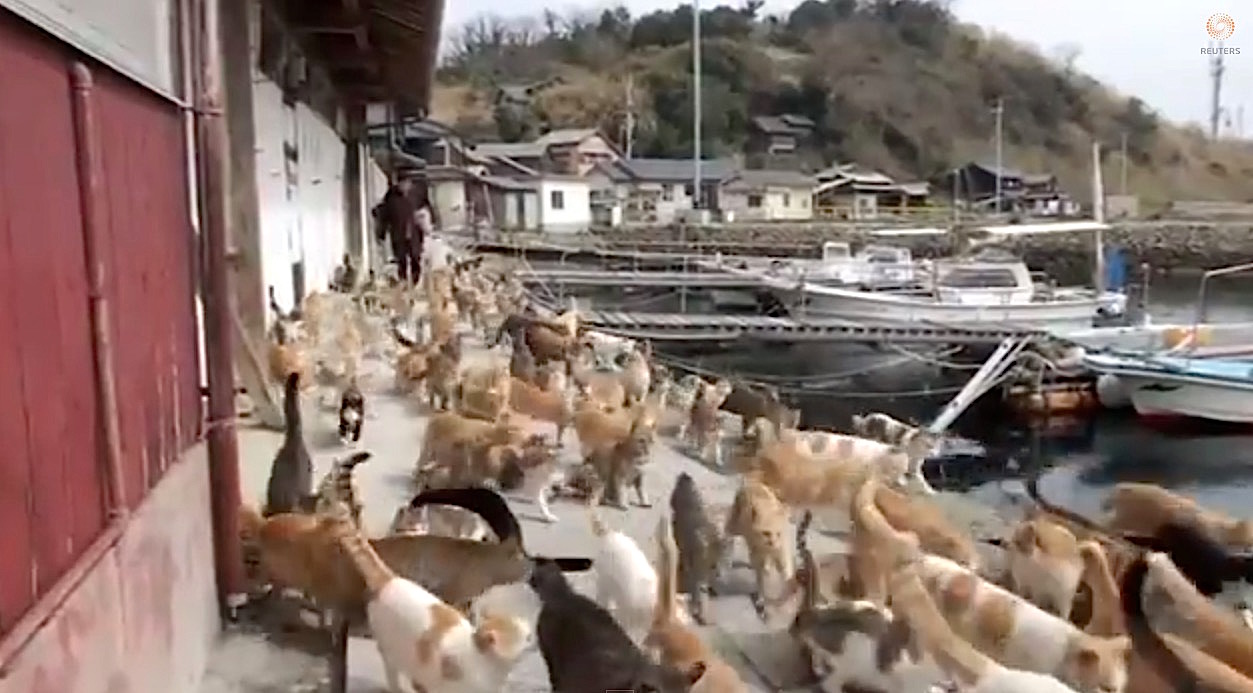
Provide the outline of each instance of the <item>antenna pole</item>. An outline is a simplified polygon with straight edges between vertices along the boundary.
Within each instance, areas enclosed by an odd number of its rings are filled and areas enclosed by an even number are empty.
[[[999,215],[1003,210],[1002,191],[1003,151],[1003,114],[1004,110],[1003,99],[998,97],[994,111],[996,116],[995,125],[995,154],[996,160],[995,189],[996,211]]]
[[[1121,165],[1120,178],[1120,194],[1125,196],[1127,192],[1128,160],[1128,137],[1125,131],[1121,137],[1120,161]]]
[[[1222,80],[1225,69],[1223,62],[1222,48],[1223,44],[1219,40],[1218,45],[1219,49],[1211,61],[1212,95],[1210,122],[1210,133],[1212,139],[1217,139],[1219,130],[1219,124],[1221,113],[1221,92]]]
[[[633,73],[628,73],[626,81],[626,103],[625,126],[626,130],[625,137],[625,155],[628,160],[633,159],[633,139],[635,123],[633,91]]]
[[[702,201],[701,188],[702,111],[701,60],[701,49],[700,4],[699,0],[693,0],[692,9],[693,14],[692,35],[693,104],[693,120],[692,124],[693,138],[693,209],[700,209]]]

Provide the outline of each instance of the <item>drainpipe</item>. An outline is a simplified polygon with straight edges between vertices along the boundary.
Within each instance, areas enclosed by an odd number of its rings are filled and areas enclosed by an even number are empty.
[[[106,271],[102,256],[105,246],[102,234],[105,223],[98,133],[92,100],[93,80],[90,70],[83,63],[74,63],[71,68],[73,94],[75,138],[78,143],[77,154],[78,181],[83,231],[84,249],[88,276],[89,306],[93,337],[93,354],[97,388],[97,404],[103,420],[104,460],[108,515],[119,520],[127,515],[120,437],[118,406],[110,323],[106,293]]]
[[[216,0],[191,0],[189,18],[193,22],[192,41],[195,59],[194,96],[195,147],[198,160],[198,207],[202,240],[204,326],[208,382],[208,413],[207,432],[217,588],[223,610],[229,617],[244,600],[243,562],[238,519],[241,498],[238,444],[235,425],[234,363],[232,345],[232,291],[227,256],[226,199],[228,135],[222,106],[221,77]]]

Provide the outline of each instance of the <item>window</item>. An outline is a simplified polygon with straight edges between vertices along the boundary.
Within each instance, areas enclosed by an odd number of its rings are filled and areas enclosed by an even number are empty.
[[[689,198],[693,197],[693,185],[689,183],[684,185],[684,195]]]
[[[782,205],[785,207],[790,207],[790,193],[783,193],[782,198]]]
[[[674,198],[674,190],[675,186],[671,184],[664,184],[662,187],[662,199],[665,201],[672,201]]]
[[[550,192],[550,206],[555,210],[560,210],[564,209],[564,192],[560,190],[554,190]]]
[[[761,208],[763,204],[763,199],[761,194],[750,194],[747,198],[747,204],[749,208]]]

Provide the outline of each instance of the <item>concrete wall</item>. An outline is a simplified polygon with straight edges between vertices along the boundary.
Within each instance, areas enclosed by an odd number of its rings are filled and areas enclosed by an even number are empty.
[[[796,188],[771,187],[760,190],[724,189],[720,195],[720,211],[732,211],[736,220],[794,220],[807,220],[813,217],[811,194],[809,188]],[[761,195],[761,204],[757,207],[749,207],[749,195]]]
[[[454,180],[438,180],[430,183],[429,192],[432,203],[435,208],[441,229],[446,230],[457,230],[467,228],[468,208],[465,187],[465,182],[460,179]]]
[[[334,127],[304,104],[298,103],[295,108],[298,162],[297,193],[297,210],[304,263],[306,292],[329,287],[335,267],[339,265],[346,248],[346,216],[343,179],[347,146]]]
[[[199,444],[173,465],[133,516],[120,537],[24,648],[0,670],[0,693],[192,693],[197,690],[220,626],[216,601],[206,448]]]
[[[540,222],[542,230],[547,233],[572,233],[587,230],[591,224],[590,187],[586,181],[579,180],[541,179],[539,188]],[[555,203],[557,196],[561,198],[560,208]]]

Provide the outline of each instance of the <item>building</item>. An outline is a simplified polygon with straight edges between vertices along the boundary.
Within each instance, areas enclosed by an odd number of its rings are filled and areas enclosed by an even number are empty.
[[[539,228],[540,232],[560,234],[584,232],[590,228],[592,221],[590,194],[590,181],[577,176],[543,173],[534,181],[538,190],[539,204]]]
[[[420,114],[428,104],[442,0],[404,2],[405,26],[395,26],[390,0],[375,0],[371,12],[350,13],[348,3],[218,2],[211,0],[0,0],[0,104],[0,172],[7,172],[0,214],[0,268],[0,300],[8,329],[0,348],[0,516],[6,537],[0,559],[0,692],[197,691],[221,626],[220,617],[244,591],[238,536],[239,487],[233,380],[238,376],[263,412],[267,382],[241,344],[261,345],[266,325],[266,286],[291,304],[329,280],[331,256],[368,257],[368,203],[385,182],[363,146],[367,105],[385,102],[393,112]]]
[[[860,219],[871,219],[885,214],[904,213],[929,206],[930,186],[925,182],[898,182],[885,174],[853,164],[843,164],[830,167],[816,174],[818,182],[814,192],[816,215],[829,218]]]
[[[816,181],[813,177],[794,171],[770,170],[741,170],[721,183],[719,195],[719,210],[726,221],[745,221],[808,220],[813,218],[812,196]]]
[[[504,158],[538,172],[552,173],[566,175],[585,175],[598,163],[614,161],[621,158],[621,154],[614,145],[595,128],[553,130],[529,142],[508,143],[496,142],[477,143],[468,148],[468,153],[480,159]]]
[[[786,156],[796,154],[809,143],[815,125],[810,118],[794,114],[756,116],[751,119],[747,153],[751,155],[764,155],[770,157]]]
[[[667,224],[678,220],[684,212],[693,208],[693,182],[696,174],[691,159],[660,159],[634,158],[599,164],[586,177],[592,189],[593,216],[600,222],[615,215],[614,210],[623,223]],[[700,173],[702,209],[719,210],[719,185],[740,169],[736,161],[725,159],[711,159],[702,161]]]
[[[1002,166],[1000,177],[1001,201],[999,208],[1003,211],[1038,216],[1072,216],[1078,213],[1078,207],[1066,192],[1059,189],[1056,177],[1051,174],[1027,174]],[[950,190],[956,190],[956,199],[970,206],[996,210],[997,170],[995,165],[972,163],[947,174],[945,181]]]

